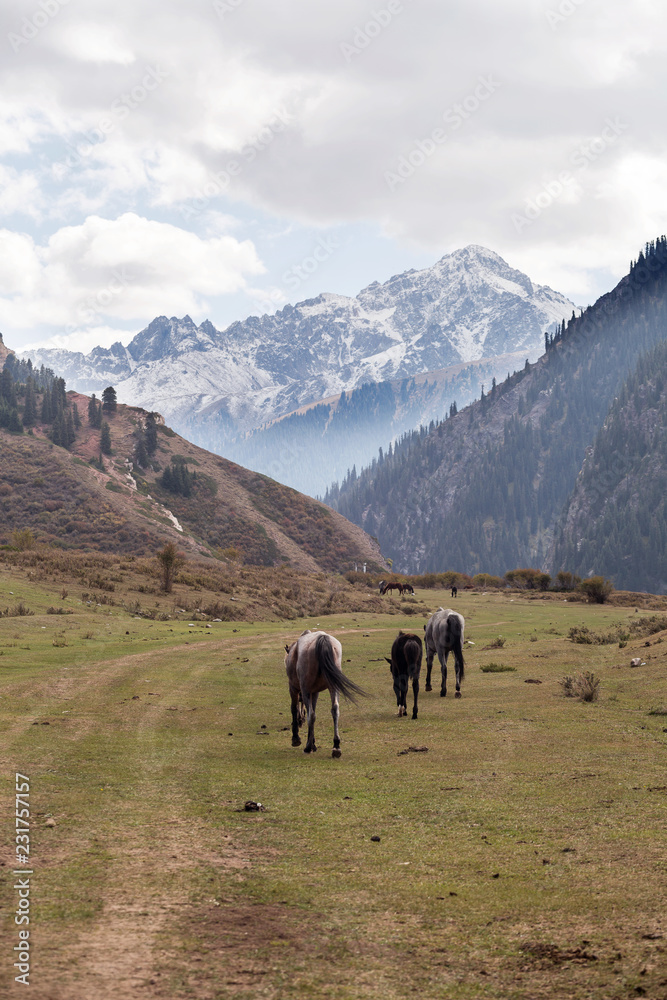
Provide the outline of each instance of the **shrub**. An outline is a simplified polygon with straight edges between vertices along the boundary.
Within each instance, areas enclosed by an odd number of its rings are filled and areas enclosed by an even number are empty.
[[[589,603],[593,603],[604,604],[613,590],[613,584],[609,581],[600,576],[594,576],[583,581],[578,585],[578,590],[586,595]]]
[[[7,612],[7,617],[21,617],[34,615],[34,612],[27,607],[23,602],[18,602],[11,610]]]
[[[502,636],[498,636],[497,638],[493,640],[484,648],[489,649],[504,648],[506,641]]]
[[[492,662],[488,664],[480,666],[480,670],[485,673],[489,673],[512,672],[517,671],[515,667],[500,663]]]
[[[35,538],[33,533],[30,528],[24,528],[13,531],[11,537],[12,545],[20,551],[24,551],[32,549],[35,543]]]
[[[589,671],[585,671],[572,675],[568,675],[560,681],[563,692],[566,697],[573,697],[585,702],[592,702],[598,700],[600,680],[595,674]]]
[[[479,573],[472,577],[472,585],[482,589],[494,588],[498,589],[505,587],[505,582],[503,578],[485,573]]]
[[[176,545],[172,542],[168,542],[161,551],[157,553],[157,558],[160,564],[162,581],[162,589],[167,593],[171,593],[176,570],[184,563],[185,559],[177,550]]]

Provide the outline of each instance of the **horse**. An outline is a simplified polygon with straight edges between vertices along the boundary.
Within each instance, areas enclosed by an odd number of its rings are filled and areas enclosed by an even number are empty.
[[[300,746],[299,727],[303,722],[301,706],[307,711],[308,725],[308,736],[304,753],[316,752],[314,729],[316,718],[315,710],[319,693],[328,688],[331,698],[331,710],[334,726],[334,745],[331,756],[338,759],[341,755],[339,732],[339,693],[349,700],[355,702],[355,695],[365,695],[364,691],[341,671],[342,647],[336,638],[324,632],[305,630],[295,642],[285,646],[285,663],[291,699],[292,725],[292,747]]]
[[[451,591],[451,596],[452,598],[456,598],[458,594],[458,589],[456,586],[452,586]]]
[[[382,595],[385,593],[386,583],[383,579],[379,583],[379,594]]]
[[[425,640],[427,659],[426,691],[431,691],[431,673],[434,656],[436,652],[440,661],[442,680],[440,693],[441,697],[446,697],[447,660],[449,652],[454,652],[455,664],[456,687],[455,698],[461,698],[460,686],[464,676],[463,642],[464,626],[465,622],[463,616],[453,610],[440,608],[431,617],[425,626]]]
[[[401,595],[404,589],[404,585],[398,582],[391,582],[385,584],[384,589],[382,592],[383,594],[388,592],[392,590],[398,590]]]
[[[393,686],[397,701],[398,709],[398,717],[407,716],[407,692],[409,683],[412,679],[413,693],[413,708],[412,719],[417,719],[418,707],[419,678],[422,660],[422,639],[417,635],[399,631],[398,637],[394,640],[391,651],[391,659],[385,657],[390,666],[393,679]]]
[[[415,594],[414,587],[409,583],[404,583],[402,589],[402,593],[406,594],[405,593],[413,595]]]

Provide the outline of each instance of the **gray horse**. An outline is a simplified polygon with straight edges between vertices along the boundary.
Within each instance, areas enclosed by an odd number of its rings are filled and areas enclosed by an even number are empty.
[[[455,660],[456,692],[454,697],[461,698],[460,685],[464,678],[463,640],[464,628],[464,619],[462,615],[450,609],[439,608],[431,617],[425,626],[425,642],[427,657],[426,691],[432,691],[431,674],[434,655],[437,653],[441,666],[442,681],[440,693],[441,697],[446,697],[447,663],[448,653],[453,652]]]

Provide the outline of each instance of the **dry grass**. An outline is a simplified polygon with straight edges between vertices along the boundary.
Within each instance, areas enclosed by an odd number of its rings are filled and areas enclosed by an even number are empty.
[[[565,676],[560,682],[563,692],[566,697],[572,697],[584,702],[590,702],[597,701],[599,696],[600,680],[593,672],[587,671]]]

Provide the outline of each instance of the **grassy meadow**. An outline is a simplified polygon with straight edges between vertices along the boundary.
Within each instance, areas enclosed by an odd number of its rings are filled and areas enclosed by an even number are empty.
[[[30,777],[32,883],[31,986],[40,1000],[275,998],[575,998],[667,997],[667,924],[665,900],[667,693],[667,631],[604,645],[572,643],[567,634],[573,626],[604,632],[650,612],[501,593],[463,593],[454,604],[466,619],[466,674],[461,700],[448,696],[425,692],[422,668],[419,720],[398,719],[386,656],[399,627],[420,632],[429,612],[452,603],[445,592],[419,591],[409,614],[365,610],[287,620],[214,622],[183,613],[164,621],[135,616],[126,607],[84,603],[73,587],[65,598],[54,580],[33,581],[14,566],[0,565],[0,609],[24,602],[35,614],[0,618],[1,735],[4,871],[14,869],[14,771]],[[359,704],[341,706],[342,759],[331,759],[332,729],[328,697],[321,695],[316,728],[319,750],[310,757],[291,747],[283,646],[309,626],[335,633],[343,644],[344,670],[369,693]],[[4,878],[0,996],[19,996],[9,959],[15,942],[13,875]],[[589,703],[564,697],[560,679],[582,669],[600,677],[599,700]],[[245,812],[248,799],[262,804],[262,811]],[[45,614],[55,604],[72,614]]]

